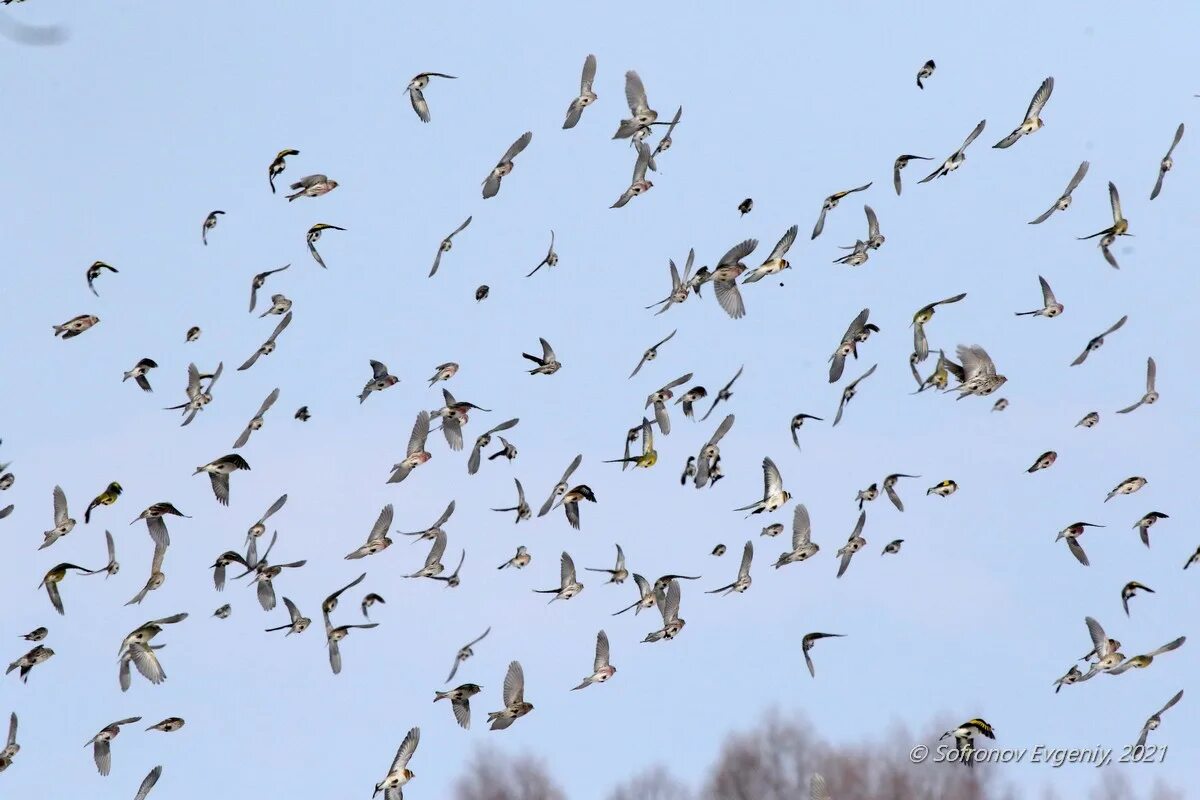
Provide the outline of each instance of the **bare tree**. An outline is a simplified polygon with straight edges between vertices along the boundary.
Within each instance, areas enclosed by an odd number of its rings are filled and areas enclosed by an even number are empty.
[[[482,749],[477,751],[465,772],[456,783],[454,800],[566,800],[566,795],[555,783],[540,760],[525,756],[515,757],[506,756],[493,749]]]
[[[673,777],[666,768],[660,765],[648,769],[615,789],[609,796],[609,800],[691,800],[692,795],[689,789]]]

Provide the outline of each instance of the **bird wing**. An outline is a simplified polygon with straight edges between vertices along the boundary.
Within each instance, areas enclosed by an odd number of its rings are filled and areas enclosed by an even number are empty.
[[[428,436],[430,421],[429,413],[423,410],[417,415],[413,426],[407,448],[407,455],[411,456],[419,452],[423,451]]]
[[[1081,163],[1073,177],[1071,179],[1063,193],[1064,196],[1071,195],[1074,190],[1080,183],[1087,174],[1090,163],[1086,160]]]
[[[582,69],[581,80],[581,94],[585,93],[591,90],[595,77],[597,62],[594,54],[589,54],[586,58]]]
[[[793,519],[792,546],[793,550],[797,550],[809,544],[811,540],[811,523],[809,513],[805,505],[802,503],[797,505],[794,511]]]
[[[506,706],[511,706],[523,702],[524,680],[523,670],[520,662],[513,660],[509,666],[503,684],[503,698]]]
[[[649,108],[646,94],[643,83],[637,72],[632,70],[626,72],[625,94],[629,108],[634,115]]]
[[[593,671],[598,672],[603,668],[609,666],[610,652],[609,640],[605,631],[601,629],[597,636]]]
[[[561,554],[560,567],[560,586],[566,586],[576,582],[576,570],[572,557],[565,551]]]
[[[404,768],[408,763],[412,757],[420,741],[420,727],[414,727],[409,730],[398,749],[390,769],[390,773],[394,773]]]
[[[986,124],[986,120],[981,120],[964,141],[962,145],[957,152],[961,153],[963,151],[981,134],[984,129]]]
[[[369,543],[381,540],[385,537],[392,524],[394,512],[392,504],[387,504],[382,509],[369,534],[367,541]]]
[[[1122,327],[1126,322],[1129,316],[1125,315],[1105,331],[1096,338],[1102,338],[1114,332]]]
[[[528,146],[532,138],[532,131],[527,131],[518,138],[508,149],[497,165],[510,162]]]
[[[261,417],[271,408],[278,398],[280,390],[277,388],[271,392],[263,402],[254,417]],[[290,317],[290,312],[288,316]]]
[[[440,531],[435,535],[433,543],[425,561],[425,566],[430,567],[440,562],[446,548],[447,542],[447,537],[444,531]]]
[[[746,315],[743,299],[735,282],[731,281],[717,280],[714,284],[714,293],[719,304],[731,318],[738,319]]]
[[[798,232],[798,226],[793,224],[784,234],[777,243],[768,257],[768,260],[774,260],[783,257],[788,251],[796,239]]]
[[[773,495],[777,494],[783,490],[782,479],[781,475],[777,467],[771,458],[765,457],[762,463],[764,478],[764,499]]]
[[[1047,77],[1042,83],[1032,98],[1025,117],[1028,121],[1037,118],[1048,101],[1055,85],[1053,77]]]
[[[718,266],[733,265],[739,262],[746,257],[756,249],[758,243],[758,239],[746,239],[730,248],[721,258],[718,263]]]
[[[738,574],[739,579],[744,579],[748,578],[753,557],[753,542],[748,540],[745,544]]]
[[[1053,305],[1057,302],[1054,294],[1048,282],[1041,276],[1038,277],[1041,288],[1044,306],[1049,306]]]
[[[841,344],[848,343],[856,339],[857,335],[862,331],[870,312],[869,308],[863,308],[860,312],[849,325],[840,341]]]
[[[1114,222],[1115,223],[1123,219],[1120,202],[1119,194],[1115,185],[1110,181],[1108,185],[1110,198],[1110,203],[1112,210]]]
[[[54,519],[56,527],[64,524],[69,519],[67,501],[64,490],[59,486],[55,485],[53,492],[53,497]]]
[[[1147,393],[1151,393],[1155,391],[1156,373],[1156,364],[1152,356],[1147,359],[1147,370],[1146,383]]]
[[[1099,622],[1090,616],[1084,619],[1093,643],[1095,652],[1098,660],[1102,658],[1109,653],[1108,637]]]

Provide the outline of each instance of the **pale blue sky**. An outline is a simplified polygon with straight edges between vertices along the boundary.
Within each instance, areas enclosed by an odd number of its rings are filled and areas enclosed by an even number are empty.
[[[773,708],[804,713],[834,742],[873,738],[898,720],[920,730],[938,720],[985,716],[1003,746],[1132,745],[1144,720],[1181,687],[1191,691],[1151,741],[1171,745],[1166,764],[1125,769],[1133,780],[1185,783],[1200,752],[1196,643],[1133,672],[1053,693],[1050,683],[1089,647],[1083,616],[1096,616],[1132,656],[1192,630],[1200,574],[1179,569],[1197,545],[1193,480],[1181,446],[1198,440],[1190,255],[1199,199],[1194,132],[1183,139],[1161,197],[1146,199],[1177,123],[1195,121],[1194,6],[1131,8],[1111,3],[964,5],[700,3],[621,6],[281,2],[75,3],[36,0],[6,13],[72,28],[65,46],[42,49],[0,43],[5,114],[0,461],[14,461],[0,570],[6,658],[24,653],[20,633],[47,624],[57,656],[22,685],[8,676],[0,707],[20,713],[22,753],[0,780],[5,797],[130,795],[151,765],[166,766],[156,797],[191,800],[231,786],[241,795],[348,796],[371,791],[410,725],[424,730],[407,797],[442,798],[479,742],[545,758],[572,798],[596,800],[617,780],[663,759],[694,783],[726,734]],[[207,566],[283,491],[278,558],[310,560],[276,585],[319,622],[319,599],[366,568],[368,581],[347,595],[336,619],[357,623],[362,593],[381,592],[380,627],[344,642],[345,671],[331,676],[320,629],[284,641],[243,585],[215,594]],[[654,470],[622,473],[612,464],[649,391],[689,370],[713,392],[745,362],[722,455],[728,478],[710,492],[679,488],[679,471],[721,418],[694,425],[677,413]],[[471,416],[467,439],[514,415],[517,461],[489,463],[473,478],[436,433],[432,461],[399,486],[384,484],[418,410],[441,404],[423,380],[444,360],[463,364],[448,388],[494,412]],[[694,247],[703,265],[746,236],[761,239],[756,263],[791,223],[802,230],[785,277],[744,288],[748,317],[730,321],[706,292],[658,318],[641,308],[668,292],[667,261]],[[1005,413],[990,413],[992,399],[911,396],[909,317],[923,303],[967,291],[928,326],[933,348],[981,343],[1009,378]],[[581,597],[549,606],[529,589],[554,585],[563,548],[582,566],[608,566],[617,541],[636,572],[703,574],[682,587],[687,630],[674,643],[640,645],[658,615],[609,617],[636,593],[588,572]],[[622,115],[624,70],[637,69],[660,116],[685,111],[650,193],[618,211],[607,208],[628,184],[634,152],[609,138]],[[426,548],[404,542],[361,563],[343,563],[388,502],[402,531],[427,526],[453,497],[448,566],[467,548],[461,588],[399,579],[419,566]],[[767,454],[812,515],[820,556],[777,572],[769,565],[787,544],[731,510],[756,499]],[[797,454],[786,428],[798,410],[832,419],[841,389],[826,383],[826,356],[862,306],[880,328],[846,376],[880,363],[837,428],[806,426]],[[582,533],[556,514],[518,526],[487,508],[510,505],[516,475],[536,508],[575,452],[600,503],[584,507]],[[135,624],[186,609],[193,617],[162,635],[167,684],[117,690],[115,647]],[[264,396],[278,385],[282,398],[243,452],[254,470],[234,475],[231,507],[219,507],[195,466],[225,454]],[[167,584],[140,607],[122,607],[147,577],[152,544],[133,516],[156,500],[170,500],[194,518],[172,522]],[[291,262],[267,287],[296,301],[278,351],[246,373],[234,372],[276,322],[245,313],[252,274]],[[855,492],[892,471],[924,476],[901,484],[904,515],[881,498],[868,509],[867,547],[839,581],[835,555],[856,520]],[[484,685],[469,734],[432,698],[458,646],[493,626],[459,677]],[[82,744],[110,720],[183,715],[189,726],[171,736],[128,729],[114,745],[113,776],[101,780]],[[112,479],[126,494],[48,552],[35,552],[60,483],[75,515]],[[900,152],[945,158],[982,117],[989,123],[959,172],[921,187],[922,161],[909,167],[902,199],[891,190],[891,162]],[[124,569],[116,579],[68,577],[60,619],[35,585],[61,559],[99,567],[108,526]],[[289,203],[267,191],[266,164],[281,147],[300,149],[279,184],[321,171],[342,183],[330,196]],[[510,659],[522,660],[535,712],[501,734],[485,727]],[[214,403],[187,429],[161,407],[181,402],[189,360],[208,370],[225,360]],[[1134,236],[1118,246],[1119,273],[1082,236],[1109,225],[1106,180],[1118,184]],[[1004,152],[989,147],[1017,124],[1044,76],[1057,80],[1041,131]],[[888,243],[856,271],[829,263],[864,230],[863,201],[877,210]],[[1012,783],[1079,792],[1096,778],[1090,767],[1004,769]],[[598,55],[597,101],[574,131],[559,130],[587,53]],[[523,130],[535,135],[496,200],[480,200],[480,181]],[[573,693],[603,626],[619,673],[609,684]],[[428,69],[460,76],[428,88],[433,123],[418,122],[403,91],[411,75]],[[1093,566],[1080,568],[1053,535],[1077,518],[1109,526],[1083,538]],[[732,580],[745,539],[755,538],[754,587],[742,597],[701,594]],[[1071,208],[1037,227],[1024,224],[1053,202],[1083,158],[1092,164]],[[548,337],[565,366],[556,376],[529,378],[519,354]],[[1146,356],[1157,358],[1161,402],[1124,417],[1112,414],[1142,394]],[[357,404],[371,357],[387,362],[402,384]],[[830,215],[822,238],[807,240],[824,195],[874,180]],[[1058,320],[1014,318],[1038,304],[1041,273],[1067,308]],[[812,629],[848,634],[816,647],[817,681],[804,670],[799,637]],[[1130,321],[1081,367],[1066,367],[1087,341],[1125,313]],[[84,312],[102,318],[95,330],[63,344],[49,327]],[[317,221],[346,227],[321,239],[327,272],[308,257],[303,233]],[[120,378],[143,355],[158,360],[150,396]],[[440,238],[473,214],[435,279],[425,279]],[[1168,513],[1145,550],[1129,526],[1150,509]],[[625,379],[645,348],[678,327],[679,333],[633,381]],[[1139,495],[1100,502],[1116,482],[1135,473],[1151,481]],[[1118,591],[1133,578],[1153,587],[1124,618]],[[526,281],[555,229],[561,263]],[[119,268],[88,293],[83,272],[98,258]],[[520,543],[535,555],[526,571],[495,571]],[[1057,466],[1032,476],[1023,470],[1047,448],[1060,452]],[[948,500],[922,494],[945,477],[962,487]],[[200,224],[214,208],[228,212],[201,247]],[[928,57],[939,66],[922,93],[913,76]],[[1093,431],[1071,427],[1091,409],[1103,418]],[[893,537],[907,540],[899,557],[878,556]],[[226,601],[235,608],[227,622],[207,616]],[[314,413],[307,426],[290,419],[302,403]]]

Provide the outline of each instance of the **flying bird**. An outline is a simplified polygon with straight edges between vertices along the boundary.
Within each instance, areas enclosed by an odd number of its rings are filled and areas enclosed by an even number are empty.
[[[1061,195],[1049,209],[1041,215],[1027,224],[1039,224],[1045,221],[1056,211],[1064,211],[1072,204],[1072,193],[1086,175],[1090,164],[1086,160],[1081,163],[1076,172]]]
[[[468,216],[468,218],[455,229],[451,232],[441,241],[430,272],[427,277],[433,277],[438,271],[443,254],[448,253],[452,248],[452,239],[466,228],[473,221],[473,216]]]
[[[456,80],[456,76],[435,72],[422,72],[413,77],[405,90],[409,95],[413,109],[421,121],[427,123],[431,120],[428,104],[422,91],[429,85],[431,77],[437,77]]]
[[[317,223],[310,227],[306,234],[306,241],[309,252],[317,263],[323,268],[327,268],[325,262],[315,246],[317,242],[325,231],[330,230],[345,231],[345,228],[334,225],[323,223]]]
[[[518,138],[508,149],[489,174],[483,183],[482,195],[485,200],[493,197],[499,192],[502,179],[513,171],[515,157],[521,153],[528,145],[532,138],[532,133],[528,130]]]
[[[582,70],[579,95],[573,99],[567,110],[565,120],[562,127],[566,129],[574,128],[580,120],[584,109],[594,103],[599,98],[593,90],[593,85],[597,64],[595,55],[589,54],[585,60]]]
[[[987,121],[982,119],[964,141],[961,146],[946,159],[943,164],[918,183],[925,183],[937,178],[945,176],[959,168],[966,159],[965,150],[983,131]]]
[[[1044,122],[1040,119],[1040,114],[1050,97],[1054,87],[1054,77],[1047,77],[1039,87],[1032,98],[1023,121],[1014,131],[992,147],[1003,149],[1009,147],[1022,137],[1031,134],[1044,126]]]
[[[1166,154],[1160,162],[1159,170],[1156,182],[1149,199],[1154,200],[1160,194],[1166,173],[1173,169],[1174,163],[1172,156],[1174,150],[1179,143],[1184,133],[1185,128],[1183,123],[1180,123],[1173,138],[1172,143]]]

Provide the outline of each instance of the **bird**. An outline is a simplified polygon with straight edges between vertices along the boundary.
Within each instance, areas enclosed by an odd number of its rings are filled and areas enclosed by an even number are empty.
[[[1090,165],[1089,161],[1083,160],[1061,195],[1048,210],[1027,224],[1040,224],[1045,221],[1056,211],[1064,211],[1072,204],[1072,194],[1086,175]]]
[[[514,556],[500,565],[497,569],[504,569],[510,567],[517,569],[522,569],[531,562],[532,557],[525,545],[518,546]]]
[[[166,546],[170,544],[169,532],[163,517],[168,515],[191,518],[177,509],[174,505],[168,502],[157,502],[148,507],[137,516],[130,524],[143,520],[146,522],[149,535],[156,545]]]
[[[1099,413],[1094,411],[1087,414],[1076,423],[1075,427],[1079,427],[1092,428],[1099,423]]]
[[[370,363],[374,376],[366,383],[362,392],[359,396],[360,404],[364,402],[371,393],[382,391],[400,382],[398,377],[391,375],[385,363],[372,359]]]
[[[855,380],[846,385],[843,390],[832,426],[836,426],[840,422],[845,408],[856,395],[857,389],[859,383],[872,375],[875,371],[878,365],[876,363]]]
[[[202,225],[202,243],[207,247],[207,232],[215,228],[218,223],[220,216],[225,215],[226,212],[222,210],[214,210],[207,215]]]
[[[0,773],[11,766],[13,759],[21,749],[17,741],[18,718],[15,712],[10,713],[10,720],[7,738],[5,747],[0,752]]]
[[[957,150],[952,153],[940,166],[926,177],[918,183],[925,183],[944,176],[958,169],[966,159],[965,150],[984,130],[986,123],[986,119],[980,121]]]
[[[1098,621],[1089,616],[1085,620],[1093,645],[1093,650],[1080,660],[1086,660],[1094,656],[1096,660],[1090,663],[1088,672],[1079,680],[1084,682],[1099,672],[1110,670],[1126,658],[1120,651],[1120,643],[1113,639],[1109,638]]]
[[[523,487],[519,479],[514,478],[514,482],[516,486],[518,494],[517,506],[505,508],[494,508],[490,510],[498,512],[516,512],[515,524],[532,518],[532,512],[525,498]],[[553,493],[547,505],[552,502],[555,496]]]
[[[140,715],[116,721],[104,727],[84,745],[92,746],[94,760],[98,771],[101,776],[109,776],[111,769],[111,742],[119,735],[121,726],[135,723],[141,720]]]
[[[785,232],[762,264],[744,276],[743,283],[755,283],[765,277],[771,276],[791,267],[790,262],[784,258],[793,244],[798,233],[798,225],[791,225]]]
[[[243,457],[237,454],[229,454],[196,468],[193,474],[208,473],[214,495],[221,505],[229,505],[230,477],[233,472],[240,470],[250,471],[251,467]]]
[[[535,368],[529,371],[529,375],[554,375],[562,366],[549,342],[544,338],[538,337],[542,348],[542,356],[540,357],[523,352],[522,357],[536,364]]]
[[[861,511],[855,526],[845,545],[837,551],[840,561],[837,577],[842,577],[848,568],[853,556],[868,544],[861,534],[865,526],[866,516],[865,511]]]
[[[145,730],[149,731],[153,730],[166,733],[174,732],[179,730],[186,724],[184,719],[179,717],[168,717],[157,723],[146,728]]]
[[[866,489],[860,490],[856,493],[855,499],[858,504],[859,511],[862,510],[865,502],[870,502],[877,498],[879,492],[878,483],[871,483]]]
[[[623,192],[610,208],[622,208],[634,197],[639,196],[649,191],[654,186],[653,182],[646,178],[646,173],[652,162],[652,154],[648,146],[643,141],[634,139],[634,144],[637,155],[630,185]]]
[[[1123,660],[1119,665],[1110,668],[1106,671],[1112,675],[1119,675],[1132,668],[1144,668],[1150,665],[1156,656],[1176,650],[1185,643],[1187,637],[1181,636],[1148,653],[1136,655]]]
[[[360,584],[366,577],[367,573],[363,572],[360,576],[328,596],[325,599],[322,603],[322,613],[327,618],[338,606],[340,595],[352,588]]]
[[[687,622],[679,616],[679,608],[681,597],[681,589],[677,579],[672,578],[663,586],[655,586],[653,595],[654,599],[653,605],[657,605],[661,613],[663,624],[662,628],[652,632],[643,639],[643,643],[651,643],[664,640],[670,640],[678,636]]]
[[[476,301],[480,302],[488,297],[490,292],[490,287],[486,285],[480,285],[475,291],[474,296]]]
[[[360,605],[360,609],[364,617],[369,619],[369,609],[376,604],[386,604],[385,598],[376,593],[372,592],[365,595]]]
[[[373,797],[382,792],[385,800],[403,800],[403,788],[415,775],[412,770],[408,769],[408,764],[413,756],[419,744],[420,738],[420,727],[413,727],[407,733],[396,753],[386,776],[376,784]],[[421,118],[426,121],[425,117]]]
[[[427,411],[422,410],[417,416],[413,426],[407,446],[405,459],[393,465],[392,473],[387,482],[392,483],[402,482],[414,469],[430,460],[433,456],[425,448],[429,432],[430,416]]]
[[[258,318],[262,318],[269,315],[281,316],[288,313],[292,308],[294,302],[281,293],[276,293],[271,295],[271,304]]]
[[[41,625],[40,627],[36,628],[23,636],[22,638],[27,641],[38,642],[45,640],[49,632],[47,628]]]
[[[738,205],[737,209],[742,217],[751,212],[753,208],[754,202],[752,198],[746,198]]]
[[[566,517],[571,527],[577,530],[580,528],[579,505],[581,501],[597,502],[593,490],[585,484],[580,484],[564,493],[555,507],[562,506]]]
[[[257,294],[258,290],[264,287],[268,278],[272,275],[286,270],[291,267],[290,263],[283,267],[258,273],[253,277],[252,282],[249,308],[249,312],[253,312],[257,302]]]
[[[1123,608],[1127,616],[1129,616],[1129,608],[1128,603],[1131,598],[1135,596],[1137,591],[1140,590],[1150,593],[1155,593],[1154,590],[1137,581],[1130,581],[1123,586],[1121,592],[1121,596]]]
[[[103,261],[96,261],[86,270],[86,280],[88,287],[96,297],[99,297],[94,285],[94,280],[102,275],[104,269],[116,274],[120,271]]]
[[[904,154],[897,157],[894,162],[893,169],[893,183],[897,196],[901,196],[902,190],[901,171],[906,168],[909,163],[914,160],[934,160],[930,157],[925,157],[908,154]]]
[[[851,322],[840,341],[838,346],[830,357],[829,383],[834,383],[840,379],[843,374],[846,356],[852,355],[857,359],[857,344],[865,339],[873,331],[870,329],[878,330],[877,326],[867,324],[867,320],[870,313],[870,308],[863,308]]]
[[[575,686],[573,691],[585,688],[591,685],[603,683],[610,679],[617,671],[615,667],[610,664],[610,646],[608,636],[604,630],[600,630],[597,636],[592,674],[584,678],[579,685]]]
[[[469,217],[454,230],[447,235],[440,243],[431,270],[427,277],[433,277],[437,272],[439,268],[443,254],[448,253],[452,248],[452,239],[470,225],[473,219],[473,215]]]
[[[1152,356],[1147,359],[1146,380],[1146,392],[1137,402],[1116,412],[1119,414],[1126,414],[1131,412],[1144,404],[1151,405],[1158,401],[1159,395],[1155,388],[1156,372],[1156,364]]]
[[[623,465],[630,464],[639,468],[651,468],[657,461],[658,455],[654,448],[653,432],[650,420],[643,418],[641,426],[642,454],[631,458],[628,454],[623,458],[607,460],[603,463],[619,463]]]
[[[366,543],[345,556],[346,560],[358,559],[378,553],[390,546],[393,542],[387,535],[393,521],[394,507],[390,504],[386,504],[383,508],[369,533]],[[451,504],[451,512],[454,504]]]
[[[986,396],[992,394],[1007,381],[1006,377],[997,373],[995,365],[988,353],[978,345],[960,345],[955,349],[962,366],[964,377],[957,389],[959,393],[958,401],[969,395]]]
[[[342,669],[342,659],[340,651],[340,642],[348,636],[353,629],[370,629],[378,626],[378,623],[353,624],[334,627],[330,622],[327,615],[325,619],[327,642],[330,663],[333,674],[338,675]]]
[[[770,457],[764,457],[762,464],[764,483],[763,496],[761,500],[733,510],[738,511],[749,511],[747,518],[751,515],[762,513],[771,513],[783,506],[791,499],[792,494],[784,489],[781,475],[776,465]]]
[[[672,339],[678,333],[676,328],[667,336],[646,350],[643,354],[641,359],[628,378],[633,378],[647,362],[655,360],[658,354],[658,348]]]
[[[52,326],[56,337],[61,337],[64,341],[76,337],[90,329],[100,321],[99,316],[86,315],[79,315],[59,325]]]
[[[142,781],[136,794],[133,800],[145,800],[158,781],[162,774],[163,767],[159,765],[152,768]]]
[[[228,619],[232,613],[232,606],[229,604],[224,604],[215,610],[212,616],[219,619]]]
[[[919,475],[913,475],[898,473],[894,473],[885,477],[883,481],[883,489],[889,499],[898,510],[904,512],[904,507],[902,502],[894,488],[899,479],[904,478],[919,478]]]
[[[623,139],[632,137],[644,130],[648,133],[650,125],[657,120],[658,113],[649,107],[645,89],[642,80],[636,71],[629,70],[625,75],[625,93],[627,102],[631,115],[628,119],[621,119],[617,130],[614,134],[613,139]]]
[[[927,495],[934,494],[943,497],[948,497],[957,491],[958,487],[957,483],[953,480],[948,479],[939,482],[927,490]]]
[[[480,693],[483,689],[478,684],[466,683],[445,692],[435,691],[434,702],[444,699],[449,699],[453,713],[458,724],[465,729],[470,729],[470,698]]]
[[[676,400],[676,404],[682,404],[685,417],[689,419],[694,419],[694,405],[696,401],[707,397],[707,391],[705,387],[701,386],[693,386]]]
[[[325,231],[332,230],[345,231],[345,228],[330,224],[324,223],[317,223],[310,227],[306,234],[306,243],[310,254],[321,267],[327,269],[326,265],[315,245]]]
[[[60,615],[64,615],[65,611],[58,584],[65,578],[69,571],[74,570],[84,575],[95,574],[96,570],[90,570],[71,563],[59,563],[46,572],[41,583],[38,588],[45,587],[52,605]]]
[[[460,559],[454,571],[449,575],[436,575],[430,576],[434,580],[441,581],[445,583],[448,588],[454,588],[460,585],[461,581],[459,573],[465,560],[465,548],[460,555]]]
[[[197,341],[199,339],[202,332],[200,326],[193,326],[186,331],[185,336],[185,341],[189,343]]]
[[[838,191],[828,196],[823,200],[819,216],[813,230],[810,238],[814,240],[822,233],[824,226],[827,212],[837,207],[838,203],[842,199],[850,194],[864,191],[872,185],[872,182],[858,187],[847,190]]]
[[[306,405],[301,407],[294,413],[294,419],[298,420],[302,422],[308,422],[311,418],[311,413]]]
[[[432,578],[444,571],[444,566],[441,562],[447,543],[447,533],[439,530],[433,537],[432,544],[422,567],[417,571],[404,577],[413,578]]]
[[[1032,98],[1023,121],[1014,131],[994,145],[993,148],[1005,149],[1009,147],[1022,137],[1030,134],[1045,126],[1040,114],[1049,100],[1054,87],[1054,77],[1047,77],[1040,85]]]
[[[18,676],[23,683],[28,681],[28,676],[34,667],[47,661],[55,655],[55,651],[49,648],[39,644],[10,664],[6,670],[6,675],[18,669]]]
[[[1113,183],[1109,181],[1108,186],[1110,202],[1113,219],[1113,225],[1098,232],[1084,237],[1077,237],[1080,241],[1099,237],[1120,236],[1128,235],[1129,222],[1123,217],[1118,190]]]
[[[490,633],[491,627],[489,626],[484,632],[477,637],[460,648],[457,652],[450,673],[444,682],[448,683],[452,681],[460,666],[466,661],[474,655],[474,646],[484,639]]]
[[[585,108],[594,103],[599,98],[593,90],[593,85],[597,64],[595,55],[589,54],[585,59],[581,75],[579,95],[573,99],[568,107],[562,129],[573,129],[578,123]]]
[[[1148,513],[1134,523],[1133,527],[1138,530],[1141,539],[1147,548],[1150,546],[1149,537],[1149,529],[1160,520],[1169,518],[1167,514],[1157,511],[1153,511]]]
[[[961,761],[968,766],[972,765],[972,755],[974,751],[974,737],[980,735],[995,740],[995,732],[991,725],[981,718],[973,718],[954,729],[945,732],[939,737],[939,741],[952,736]]]
[[[563,497],[567,492],[570,478],[580,465],[583,457],[582,454],[578,454],[568,466],[555,486],[547,499],[543,504],[540,509],[537,516],[541,517],[549,513],[554,505],[555,501]],[[523,498],[523,492],[519,495]],[[506,511],[514,509],[503,509]]]
[[[774,565],[776,569],[788,564],[801,562],[815,555],[819,550],[819,545],[811,541],[811,523],[809,513],[804,504],[798,504],[795,509],[793,515],[791,550],[780,554]]]
[[[1105,337],[1119,329],[1126,323],[1129,315],[1124,315],[1115,323],[1099,335],[1093,337],[1089,340],[1084,349],[1076,359],[1071,362],[1070,366],[1076,366],[1081,364],[1087,359],[1088,355],[1101,347],[1105,342]]]
[[[930,59],[925,62],[919,70],[917,74],[916,81],[918,88],[924,89],[923,81],[932,76],[935,71],[936,65],[933,59]]]
[[[285,171],[286,167],[286,158],[290,156],[299,155],[300,151],[290,148],[279,151],[271,162],[268,167],[268,178],[272,194],[276,194],[276,188],[273,180]]]
[[[706,421],[719,403],[729,401],[733,396],[732,388],[734,384],[742,374],[744,370],[744,365],[742,365],[732,379],[721,388],[717,393],[709,409],[701,419],[701,421]]]
[[[1089,566],[1089,560],[1078,540],[1088,527],[1104,527],[1106,526],[1085,522],[1075,522],[1058,533],[1055,542],[1065,539],[1069,550],[1079,563],[1085,566]]]
[[[441,428],[451,450],[457,451],[463,448],[462,426],[469,421],[468,416],[469,412],[475,410],[490,413],[491,410],[466,401],[458,401],[447,389],[442,388],[444,404],[441,408],[429,411],[431,418],[436,418],[440,420]]]
[[[899,553],[904,540],[902,539],[897,539],[890,542],[886,545],[880,555],[895,554]]]
[[[521,153],[529,144],[532,138],[532,132],[526,130],[508,149],[491,171],[483,183],[482,195],[485,200],[495,196],[500,189],[502,179],[513,171],[515,157]]]
[[[550,594],[554,595],[549,602],[551,603],[558,599],[569,600],[581,593],[585,585],[577,580],[575,567],[572,557],[564,550],[560,558],[560,587],[544,590],[531,590],[537,593]]]
[[[336,180],[332,180],[322,174],[314,174],[305,177],[289,186],[296,192],[286,196],[290,203],[300,197],[318,197],[333,191],[339,184]]]
[[[422,122],[427,123],[431,120],[428,104],[422,91],[429,85],[431,77],[438,77],[448,79],[456,79],[456,76],[435,72],[422,72],[413,77],[406,88],[414,111]]]
[[[803,655],[811,677],[815,678],[815,667],[810,655],[810,652],[818,640],[825,638],[841,638],[845,636],[844,634],[837,634],[818,632],[813,632],[804,635],[801,642]]]
[[[823,419],[806,413],[798,413],[792,417],[789,426],[793,442],[797,449],[801,449],[798,437],[798,432],[806,420],[810,420],[823,421]]]
[[[503,701],[505,706],[502,710],[488,713],[488,720],[491,724],[490,730],[503,730],[511,726],[515,720],[528,714],[534,709],[534,705],[524,700],[524,674],[520,662],[514,660],[509,664],[503,684]]]
[[[967,297],[965,292],[925,305],[916,312],[910,325],[914,330],[914,351],[918,357],[917,361],[924,361],[930,353],[924,327],[933,317],[938,306],[956,303]]]
[[[146,376],[150,370],[158,367],[157,362],[149,358],[142,358],[136,363],[132,369],[124,373],[123,381],[133,378],[139,387],[144,391],[151,392],[152,388]]]
[[[1055,690],[1055,694],[1061,690],[1062,686],[1075,684],[1084,678],[1084,673],[1079,669],[1077,665],[1072,665],[1068,672],[1054,682]]]
[[[1154,200],[1160,194],[1165,176],[1174,166],[1174,161],[1172,157],[1173,152],[1182,138],[1185,128],[1184,124],[1180,123],[1175,132],[1171,145],[1166,154],[1160,162],[1158,174],[1154,187],[1150,196],[1150,200]]]
[[[252,433],[261,429],[264,423],[264,415],[271,408],[278,398],[280,390],[276,387],[264,400],[257,411],[233,445],[233,449],[237,449],[245,445],[248,441]]]
[[[667,130],[657,144],[651,156],[650,167],[657,171],[657,167],[654,163],[653,158],[663,152],[667,151],[672,147],[673,143],[672,135],[681,118],[682,112],[682,106],[679,106],[672,119],[668,124]]]
[[[89,504],[85,512],[85,524],[90,523],[90,516],[93,510],[102,505],[107,506],[114,505],[123,491],[122,487],[119,483],[114,481],[109,483],[105,490],[94,498]]]
[[[669,265],[672,283],[671,293],[664,299],[645,307],[647,310],[661,306],[654,316],[664,313],[673,305],[685,302],[690,297],[692,286],[691,281],[695,255],[694,249],[690,249],[682,277],[673,259],[669,259]]]
[[[749,539],[744,546],[743,553],[736,579],[729,584],[706,592],[712,594],[721,593],[727,595],[734,592],[743,594],[752,584],[750,569],[753,556],[753,542]]]
[[[38,549],[41,550],[51,546],[61,538],[69,534],[76,527],[76,520],[70,517],[66,495],[62,488],[56,485],[52,493],[54,520],[54,527],[43,533],[44,539]]]
[[[1046,451],[1038,457],[1026,471],[1030,473],[1046,469],[1053,465],[1057,459],[1057,453],[1054,451]]]
[[[732,319],[744,318],[746,312],[743,300],[737,286],[737,279],[747,270],[747,266],[741,261],[754,251],[758,243],[757,239],[747,239],[729,249],[712,270],[709,277],[713,284],[715,296],[719,305]]]
[[[1149,733],[1157,729],[1161,724],[1163,714],[1179,702],[1183,698],[1184,691],[1180,690],[1160,709],[1154,714],[1150,716],[1143,725],[1134,749],[1145,748],[1146,743]]]
[[[1113,497],[1119,494],[1124,495],[1135,493],[1145,486],[1149,482],[1143,477],[1137,476],[1133,476],[1122,481],[1108,493],[1104,502],[1108,502]]]
[[[819,773],[813,773],[810,779],[810,787],[809,794],[810,800],[832,800],[828,790],[825,778]]]
[[[1053,318],[1058,316],[1063,313],[1064,306],[1056,300],[1055,296],[1048,282],[1040,274],[1038,278],[1041,288],[1044,306],[1042,308],[1024,312],[1014,312],[1016,316],[1040,316],[1048,318]]]
[[[617,553],[615,565],[612,569],[600,568],[585,568],[586,571],[601,572],[606,573],[611,577],[605,584],[621,584],[628,578],[630,573],[626,567],[625,556],[620,544],[616,544],[616,549]]]
[[[124,605],[139,605],[145,598],[149,592],[157,590],[165,583],[166,577],[163,568],[167,547],[166,542],[155,542],[151,566],[150,575],[146,582],[136,595]]]

